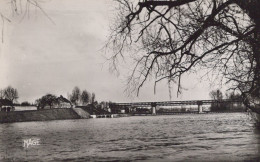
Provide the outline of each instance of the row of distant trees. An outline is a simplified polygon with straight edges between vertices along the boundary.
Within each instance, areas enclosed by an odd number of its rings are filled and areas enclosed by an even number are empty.
[[[211,110],[214,111],[222,111],[229,110],[232,106],[233,108],[233,103],[229,103],[221,102],[224,99],[226,99],[234,101],[242,101],[242,96],[239,94],[233,93],[235,92],[227,93],[225,94],[225,98],[222,92],[218,89],[216,90],[214,90],[209,93],[210,96],[212,100],[219,101],[219,102],[213,103],[211,106]],[[242,103],[239,108],[243,108]]]
[[[69,92],[68,95],[68,101],[69,99],[71,103],[77,106],[85,106],[89,104],[93,104],[98,107],[102,108],[103,107],[107,107],[109,103],[104,101],[103,101],[99,103],[96,101],[96,97],[95,93],[91,93],[86,90],[80,90],[80,88],[76,86],[75,86],[70,94]],[[43,96],[35,101],[35,103],[40,110],[46,106],[49,106],[51,109],[55,103],[56,105],[57,100],[57,96],[53,94],[47,94]]]
[[[102,108],[101,109],[108,107],[111,102],[104,101],[98,102],[96,99],[96,95],[93,91],[92,93],[87,91],[86,89],[84,90],[80,90],[80,88],[76,86],[75,86],[71,93],[68,94],[68,99],[75,105],[85,106],[89,104],[93,104],[94,105],[98,108]]]
[[[239,94],[233,92],[229,93],[225,93],[225,98],[222,92],[220,91],[222,90],[216,89],[218,90],[214,90],[209,93],[209,94],[211,98],[211,99],[215,100],[219,100],[220,101],[224,99],[235,100],[241,100],[242,98],[243,97]]]
[[[86,105],[92,103],[93,105],[96,101],[96,97],[95,93],[91,93],[86,90],[81,91],[79,87],[75,86],[77,87],[73,87],[75,88],[73,89],[71,94],[68,94],[68,97],[71,102],[75,105]]]

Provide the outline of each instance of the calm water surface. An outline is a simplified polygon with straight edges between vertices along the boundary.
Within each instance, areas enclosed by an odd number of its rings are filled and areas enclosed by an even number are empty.
[[[221,114],[193,114],[162,116],[140,116],[108,119],[90,119],[40,122],[27,122],[7,124],[0,124],[0,161],[117,161],[136,161],[140,160],[151,161],[246,161],[251,160],[256,161],[260,161],[260,131],[254,125],[249,116],[243,113],[223,113]],[[32,139],[36,138],[40,140],[40,145],[35,146],[23,147],[25,139]]]

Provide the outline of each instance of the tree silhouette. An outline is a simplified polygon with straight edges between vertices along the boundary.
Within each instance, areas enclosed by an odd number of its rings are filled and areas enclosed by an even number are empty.
[[[216,90],[214,90],[209,93],[210,97],[214,100],[221,101],[223,99],[223,95],[221,91],[218,89]]]
[[[170,1],[162,0],[139,0],[139,2],[132,0],[115,0],[118,4],[116,17],[111,28],[111,33],[106,46],[108,50],[112,50],[111,64],[115,71],[122,59],[129,58],[135,63],[131,74],[128,79],[128,86],[137,91],[137,95],[140,89],[149,78],[155,78],[155,84],[165,78],[170,83],[174,83],[178,85],[178,94],[181,90],[181,80],[184,74],[192,73],[200,70],[206,74],[210,74],[216,78],[221,78],[217,81],[223,82],[228,84],[232,90],[239,91],[243,94],[244,98],[259,98],[260,94],[260,0],[174,0]]]
[[[89,103],[90,101],[90,96],[89,92],[86,91],[88,90],[83,90],[81,96],[81,101],[83,105],[85,105]]]
[[[96,98],[95,93],[92,93],[91,98],[91,103],[94,104],[96,100]]]
[[[2,89],[0,89],[0,99],[4,99],[4,90]]]
[[[226,104],[222,103],[219,102],[223,99],[223,95],[222,92],[218,89],[216,90],[214,90],[209,93],[210,97],[214,100],[218,102],[216,102],[211,104],[211,110],[213,111],[226,109],[227,108]]]
[[[9,100],[13,103],[15,101],[19,98],[18,93],[18,91],[14,88],[13,88],[10,86],[8,86],[8,87],[4,89],[4,98]]]
[[[42,109],[46,106],[48,105],[50,108],[51,109],[53,105],[57,103],[57,99],[56,101],[57,97],[55,95],[51,94],[48,94],[44,96],[37,100],[36,101],[36,102],[38,109]]]
[[[81,94],[80,90],[77,86],[73,88],[75,89],[72,90],[72,94],[70,95],[69,96],[70,101],[74,104],[77,105],[79,102],[81,98]]]

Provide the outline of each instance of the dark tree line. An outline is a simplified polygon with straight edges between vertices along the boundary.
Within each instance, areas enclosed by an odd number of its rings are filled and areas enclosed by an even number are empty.
[[[81,90],[76,86],[77,87],[73,87],[75,88],[73,89],[71,94],[68,94],[68,97],[71,102],[75,105],[86,105],[90,103],[92,103],[92,104],[96,102],[96,98],[95,93],[91,93],[86,90],[83,90],[81,93]]]
[[[86,106],[90,104],[91,104],[98,108],[104,109],[108,107],[110,107],[109,106],[108,102],[102,101],[100,103],[96,101],[96,97],[95,93],[91,93],[86,90],[81,91],[77,86],[75,87],[74,87],[71,93],[72,94],[68,94],[68,100],[75,106]],[[50,108],[50,109],[54,107],[57,104],[59,104],[57,98],[58,98],[56,95],[52,94],[47,94],[43,96],[35,101],[35,105],[39,108],[37,109],[44,109],[46,106]],[[61,97],[63,97],[62,95]]]
[[[236,104],[236,108],[235,109],[237,110],[244,111],[245,109],[243,105],[241,105],[241,102],[237,102],[237,104],[236,101],[243,101],[243,98],[241,94],[235,93],[233,91],[225,94],[225,98],[224,97],[223,93],[218,89],[210,92],[209,94],[212,100],[215,100],[216,102],[211,104],[211,111],[225,111],[234,109],[234,104]],[[224,98],[225,99],[230,100],[235,102],[222,102]]]
[[[135,64],[128,79],[128,84],[131,90],[136,90],[137,94],[146,81],[152,78],[155,79],[155,84],[160,81],[166,79],[170,83],[178,85],[178,93],[181,93],[181,83],[183,75],[203,70],[205,74],[219,79],[212,80],[228,84],[231,90],[237,91],[242,94],[245,103],[250,107],[248,101],[252,99],[260,99],[260,4],[260,0],[175,0],[171,1],[163,0],[115,0],[117,3],[117,15],[111,27],[111,34],[107,44],[107,49],[112,50],[111,63],[111,67],[117,68],[122,59],[130,58]]]

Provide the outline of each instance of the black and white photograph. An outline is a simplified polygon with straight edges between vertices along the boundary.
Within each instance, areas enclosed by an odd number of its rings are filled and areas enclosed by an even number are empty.
[[[0,0],[0,162],[81,162],[104,161],[115,162],[119,161],[174,162],[260,162],[260,0]]]

